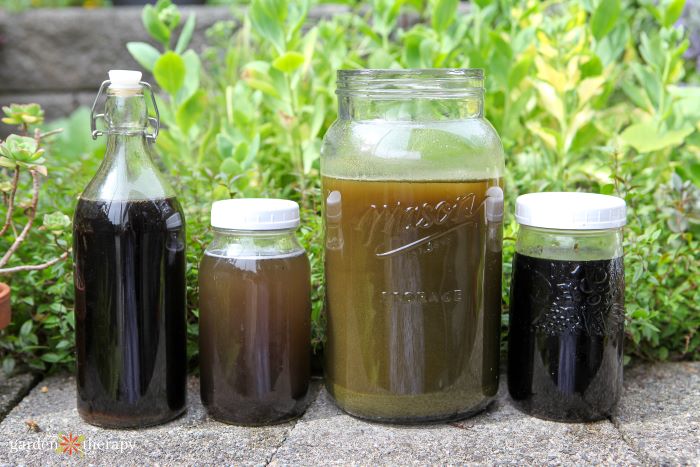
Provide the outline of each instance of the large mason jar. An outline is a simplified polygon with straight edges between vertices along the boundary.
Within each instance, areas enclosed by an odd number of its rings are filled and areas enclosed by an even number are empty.
[[[343,410],[361,418],[389,422],[410,422],[460,419],[484,408],[496,393],[498,385],[504,154],[497,132],[484,117],[482,69],[432,69],[428,70],[339,70],[338,80],[339,117],[325,135],[321,166],[325,229],[325,269],[328,322],[325,365],[327,389]]]

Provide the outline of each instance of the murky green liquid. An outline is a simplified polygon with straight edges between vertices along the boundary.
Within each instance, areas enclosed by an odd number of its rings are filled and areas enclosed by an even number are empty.
[[[328,334],[326,349],[326,384],[339,406],[351,414],[368,419],[393,422],[411,422],[462,418],[485,407],[497,391],[501,300],[501,222],[488,221],[485,199],[488,188],[500,186],[500,180],[442,182],[364,181],[323,177],[323,191],[326,202],[326,267]]]

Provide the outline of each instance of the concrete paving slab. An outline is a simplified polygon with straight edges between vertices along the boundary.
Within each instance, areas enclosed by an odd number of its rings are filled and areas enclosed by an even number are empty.
[[[2,420],[23,397],[27,394],[41,376],[31,373],[25,373],[7,378],[4,374],[0,372],[0,420]]]
[[[467,464],[700,464],[700,362],[635,367],[626,372],[626,392],[613,422],[605,421],[586,424],[567,424],[541,420],[524,415],[510,403],[503,384],[498,398],[486,412],[458,423],[421,426],[382,425],[357,420],[341,412],[323,389],[316,398],[318,383],[313,386],[315,401],[300,421],[270,427],[248,428],[231,426],[213,421],[206,414],[199,400],[198,379],[192,378],[189,385],[189,409],[186,415],[166,425],[142,430],[105,430],[87,425],[79,419],[75,405],[75,382],[72,377],[60,376],[44,379],[0,422],[0,464],[70,464],[74,463],[136,465],[155,463],[167,465],[198,464],[259,464],[289,465],[366,464]],[[55,452],[59,432],[85,436],[86,452],[82,458]],[[41,432],[32,431],[28,421],[35,421]]]
[[[367,423],[353,418],[341,412],[333,403],[325,390],[297,424],[272,460],[272,465],[367,464],[510,464],[635,464],[641,461],[626,444],[612,424],[607,421],[584,424],[567,424],[541,420],[527,416],[515,409],[506,395],[502,384],[498,400],[485,412],[477,416],[457,423],[420,426],[402,426]]]
[[[700,362],[684,362],[637,366],[625,371],[625,389],[621,403],[613,421],[626,441],[646,464],[683,465],[700,465]]]
[[[170,423],[157,427],[139,430],[108,430],[94,427],[83,422],[77,412],[75,400],[75,381],[73,377],[50,377],[42,382],[0,423],[0,464],[42,465],[84,463],[103,465],[186,464],[266,464],[294,426],[295,421],[270,427],[254,428],[231,426],[211,420],[207,415],[199,399],[199,386],[197,378],[190,379],[188,390],[189,409],[184,416]],[[85,456],[56,453],[59,433],[85,436]],[[33,420],[41,431],[34,433],[26,423]],[[47,386],[48,392],[41,392],[41,386]]]

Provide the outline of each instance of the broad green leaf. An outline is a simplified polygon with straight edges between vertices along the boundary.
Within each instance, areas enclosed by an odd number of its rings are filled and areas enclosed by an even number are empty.
[[[175,52],[170,51],[163,54],[156,62],[153,70],[153,74],[156,81],[163,90],[174,96],[182,86],[184,81],[186,70],[185,64],[183,58]]]
[[[700,187],[700,162],[693,162],[684,166],[680,166],[676,167],[675,172],[683,179],[687,180],[691,180],[696,186]]]
[[[613,184],[605,184],[600,187],[599,193],[602,194],[607,195],[611,195],[613,194],[615,189],[615,185]]]
[[[643,93],[641,88],[635,83],[625,80],[622,81],[621,86],[623,91],[632,101],[638,108],[645,110],[649,112],[653,112],[653,108],[651,103],[646,93]]]
[[[536,135],[552,150],[556,150],[558,146],[558,140],[556,132],[548,128],[544,128],[538,123],[534,122],[530,122],[527,124],[527,128]]]
[[[230,194],[228,188],[222,185],[218,185],[216,186],[215,186],[212,192],[212,200],[215,201],[219,200],[228,199],[230,198]]]
[[[161,55],[159,51],[150,44],[143,42],[129,42],[126,46],[128,50],[136,62],[137,62],[145,69],[151,73],[155,64]]]
[[[244,168],[244,163],[247,158],[249,150],[249,146],[247,142],[242,142],[238,144],[233,152],[233,158]]]
[[[233,143],[225,134],[221,133],[216,136],[217,149],[220,157],[223,159],[230,157],[232,155],[233,147]]]
[[[646,63],[656,68],[656,70],[662,71],[667,59],[667,52],[665,49],[665,45],[662,38],[659,34],[654,34],[650,37],[645,33],[641,33],[640,40],[639,50]]]
[[[253,0],[248,11],[251,22],[253,27],[264,40],[270,41],[280,54],[284,52],[286,44],[283,26],[287,10],[287,5],[285,1],[277,0]]]
[[[186,50],[191,40],[195,26],[196,22],[196,15],[193,11],[189,16],[179,36],[175,49],[175,53],[182,54]]]
[[[8,375],[12,373],[15,367],[15,361],[13,357],[9,355],[7,355],[3,360],[3,365],[2,363],[4,374]]]
[[[63,339],[57,344],[55,348],[59,350],[61,350],[69,348],[73,345],[73,342],[69,341],[70,340]]]
[[[292,72],[301,66],[304,62],[304,55],[298,52],[292,51],[288,51],[278,57],[273,61],[272,65],[277,69],[283,72],[288,73]]]
[[[668,89],[669,93],[674,97],[674,111],[677,116],[685,117],[687,119],[691,121],[700,122],[700,86],[684,85],[679,86],[669,86]]]
[[[545,61],[542,57],[539,56],[535,58],[535,62],[537,70],[537,77],[553,86],[556,91],[563,93],[567,90],[567,85],[568,81],[564,70],[556,68]]]
[[[557,94],[554,87],[544,82],[539,81],[535,83],[535,87],[539,93],[542,104],[542,108],[556,118],[559,123],[562,124],[564,120],[564,104]]]
[[[25,337],[29,335],[31,333],[33,325],[32,320],[26,320],[22,325],[20,329],[19,334],[20,336]]]
[[[273,97],[279,97],[279,94],[277,90],[273,85],[265,81],[257,79],[249,78],[244,81],[252,88],[259,90],[266,94],[267,94]]]
[[[176,120],[179,127],[186,133],[195,124],[196,124],[201,117],[205,109],[206,103],[206,94],[202,89],[196,92],[177,109]]]
[[[620,0],[600,0],[591,18],[590,23],[592,33],[596,40],[600,40],[610,32],[614,28],[620,14],[621,9]]]
[[[623,22],[619,22],[609,33],[596,43],[594,51],[601,61],[603,66],[606,67],[616,62],[625,51],[631,32],[630,26]]]
[[[589,148],[595,138],[599,135],[599,131],[593,123],[589,122],[578,129],[573,139],[569,145],[569,151],[574,153],[584,151]]]
[[[585,104],[592,98],[602,92],[605,83],[606,77],[604,76],[597,76],[599,77],[588,78],[581,81],[578,85],[577,91],[579,99],[579,108]]]
[[[510,69],[508,79],[508,85],[510,89],[516,88],[529,73],[533,63],[532,57],[528,56],[524,56],[524,57],[517,61],[515,65]]]
[[[425,37],[423,29],[420,25],[407,33],[403,38],[404,48],[403,54],[405,63],[408,67],[415,68],[421,67],[421,52],[420,47]]]
[[[306,21],[311,4],[311,0],[295,0],[288,3],[286,2],[282,4],[288,6],[287,14],[285,15],[287,35],[287,41],[291,40],[298,31],[299,31]]]
[[[242,173],[242,169],[240,165],[234,158],[230,157],[231,158],[224,159],[219,168],[220,172],[230,177],[233,176],[238,175]]]
[[[318,27],[314,27],[306,33],[304,40],[303,54],[304,56],[304,68],[303,72],[306,74],[311,66],[314,53],[318,38],[318,34],[319,32]]]
[[[659,23],[663,23],[663,16],[661,11],[657,6],[650,2],[644,2],[644,7]]]
[[[367,60],[369,68],[378,69],[386,69],[391,68],[394,61],[393,55],[383,48],[375,48],[371,53]]]
[[[490,44],[497,52],[506,57],[510,59],[514,55],[511,47],[507,40],[505,40],[499,32],[494,31],[490,31],[488,35]]]
[[[320,140],[316,139],[317,140],[312,141],[305,145],[302,156],[303,158],[303,168],[305,173],[309,173],[315,161],[317,161],[320,157],[320,148],[321,144]]]
[[[686,137],[694,131],[692,127],[688,127],[677,130],[673,130],[662,132],[657,124],[650,122],[644,122],[631,125],[624,130],[620,136],[627,145],[631,146],[641,153],[646,153],[654,151],[677,146],[683,143]]]
[[[201,65],[200,59],[196,52],[192,50],[188,50],[182,55],[185,65],[185,74],[183,86],[179,91],[177,95],[177,102],[182,103],[188,99],[199,89]]]
[[[436,0],[433,8],[432,23],[433,28],[439,33],[443,32],[447,29],[454,19],[456,17],[459,0]]]
[[[591,55],[588,60],[584,63],[580,65],[581,75],[582,79],[593,77],[601,75],[603,71],[603,67],[602,63],[600,59],[597,55]]]
[[[322,96],[318,96],[315,101],[314,106],[313,113],[311,121],[309,137],[314,139],[318,134],[324,122],[326,114],[326,109],[325,102]]]
[[[684,0],[672,0],[666,9],[664,14],[664,18],[663,25],[669,27],[673,25],[681,17],[686,1]]]
[[[170,31],[159,17],[158,12],[153,5],[146,5],[142,11],[142,22],[147,32],[156,40],[167,47],[170,39]]]
[[[54,363],[59,361],[65,356],[50,352],[42,355],[41,356],[42,360],[50,363]]]

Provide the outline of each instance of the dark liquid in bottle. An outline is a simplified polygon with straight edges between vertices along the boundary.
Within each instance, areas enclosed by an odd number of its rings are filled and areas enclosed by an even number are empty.
[[[184,217],[176,198],[132,201],[105,201],[79,200],[74,221],[76,344],[77,349],[78,409],[82,418],[91,424],[117,428],[149,426],[167,421],[184,412],[186,400],[185,237]]]
[[[310,370],[310,265],[305,253],[288,256],[261,258],[229,258],[205,254],[200,264],[200,350],[201,396],[203,403],[212,417],[223,422],[247,425],[258,425],[281,422],[299,416],[306,407]]]
[[[501,307],[501,222],[490,222],[486,212],[487,189],[502,186],[499,179],[464,181],[370,181],[323,177],[323,188],[326,201],[326,265],[328,340],[325,348],[327,388],[342,409],[353,415],[374,420],[397,422],[410,422],[461,418],[484,408],[498,388],[499,334]]]
[[[537,258],[515,254],[511,290],[508,371],[508,384],[510,395],[521,409],[530,414],[543,418],[564,421],[589,421],[602,419],[610,415],[620,396],[622,388],[624,321],[624,287],[623,258],[589,261],[563,261]]]

